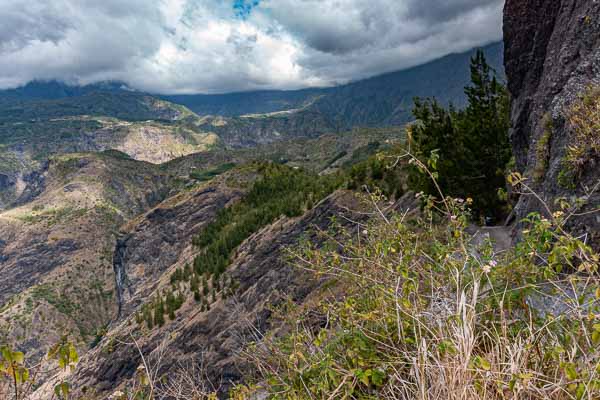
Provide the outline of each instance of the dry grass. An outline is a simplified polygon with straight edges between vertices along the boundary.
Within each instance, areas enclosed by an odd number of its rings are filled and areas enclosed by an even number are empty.
[[[572,131],[571,143],[567,150],[566,161],[572,169],[576,176],[580,175],[589,162],[598,158],[600,154],[600,87],[594,86],[590,86],[567,111],[566,115],[569,126]]]

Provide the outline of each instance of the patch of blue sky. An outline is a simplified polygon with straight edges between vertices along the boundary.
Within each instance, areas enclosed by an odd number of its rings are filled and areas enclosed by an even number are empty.
[[[233,0],[233,9],[236,17],[242,19],[247,19],[251,14],[253,9],[260,4],[260,0]]]

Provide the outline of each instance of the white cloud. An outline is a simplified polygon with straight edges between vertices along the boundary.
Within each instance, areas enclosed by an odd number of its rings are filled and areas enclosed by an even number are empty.
[[[101,80],[121,80],[139,89],[163,93],[221,92],[269,88],[294,88],[343,82],[415,65],[455,51],[461,51],[501,39],[501,0],[264,0],[247,15],[240,17],[233,8],[234,0],[31,0],[0,0],[0,87],[13,87],[35,79],[58,79],[70,82],[89,83]]]

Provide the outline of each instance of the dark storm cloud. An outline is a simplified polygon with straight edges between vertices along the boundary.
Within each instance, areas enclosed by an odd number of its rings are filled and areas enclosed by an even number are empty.
[[[406,3],[406,16],[409,18],[418,18],[435,24],[450,20],[459,17],[470,10],[480,9],[499,4],[498,0],[458,0],[444,1],[408,0]]]
[[[267,8],[274,19],[288,31],[293,33],[306,46],[297,61],[301,68],[329,81],[343,82],[416,65],[452,52],[459,52],[501,39],[501,21],[503,1],[493,0],[341,0],[330,1],[310,0],[272,0],[263,2],[263,7]]]
[[[121,80],[136,88],[164,93],[218,92],[267,88],[295,88],[313,85],[325,85],[357,79],[419,64],[452,52],[461,51],[501,39],[501,0],[148,0],[29,0],[0,0],[0,87],[13,87],[34,79],[56,79],[82,83],[104,80]]]

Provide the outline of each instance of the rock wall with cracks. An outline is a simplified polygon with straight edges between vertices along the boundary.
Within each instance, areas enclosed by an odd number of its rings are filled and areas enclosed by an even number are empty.
[[[573,132],[565,118],[568,108],[591,86],[600,86],[600,1],[592,0],[506,0],[504,14],[505,64],[509,90],[512,96],[512,126],[510,135],[518,170],[528,178],[528,185],[540,196],[522,195],[516,207],[516,218],[521,219],[533,210],[549,214],[543,203],[547,204],[552,212],[556,209],[555,200],[562,197],[572,200],[576,197],[586,199],[586,204],[569,223],[569,229],[597,247],[600,243],[600,213],[589,213],[600,206],[600,193],[592,191],[600,181],[600,160],[591,160],[577,180],[575,187],[567,187],[560,183],[560,176],[565,167],[563,161],[569,146],[573,141]]]

